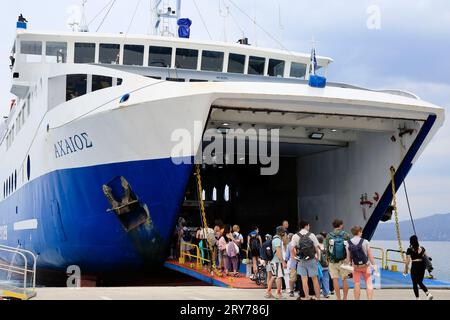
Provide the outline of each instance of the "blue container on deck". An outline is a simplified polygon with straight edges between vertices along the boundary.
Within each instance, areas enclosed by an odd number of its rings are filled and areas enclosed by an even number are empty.
[[[192,21],[191,20],[187,18],[182,18],[184,19],[179,19],[177,23],[179,27],[178,32],[180,38],[190,38],[190,26],[192,25]]]
[[[27,23],[18,21],[16,27],[18,28],[16,29],[21,29],[26,30],[27,28]]]
[[[315,75],[311,75],[309,79],[309,86],[316,88],[325,88],[327,83],[327,82],[326,78],[321,76]]]

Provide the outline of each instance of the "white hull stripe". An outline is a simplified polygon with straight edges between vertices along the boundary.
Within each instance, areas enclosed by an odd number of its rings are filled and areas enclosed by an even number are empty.
[[[36,230],[38,226],[38,220],[36,219],[30,219],[32,220],[27,220],[21,221],[14,223],[13,228],[14,231],[29,230]]]

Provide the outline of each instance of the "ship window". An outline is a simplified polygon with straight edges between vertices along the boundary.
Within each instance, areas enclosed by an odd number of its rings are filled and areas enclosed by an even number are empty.
[[[95,49],[96,45],[93,43],[75,43],[75,58],[74,62],[77,63],[94,63],[95,61]]]
[[[198,57],[198,50],[186,49],[177,49],[176,52],[176,68],[196,70],[197,69]]]
[[[166,47],[158,47],[150,46],[149,49],[149,61],[148,65],[154,67],[162,67],[167,68],[171,66],[172,56],[172,48]]]
[[[67,75],[66,86],[66,101],[69,101],[76,98],[86,94],[87,92],[87,75],[81,74],[76,74],[72,75]]]
[[[42,52],[42,42],[36,41],[22,41],[21,44],[21,54],[27,55],[26,56],[26,61],[29,63],[37,62],[41,62]]]
[[[16,191],[17,187],[17,170],[15,170],[14,177],[14,188]]]
[[[244,73],[245,63],[245,55],[235,54],[231,53],[229,54],[228,71],[230,73],[237,73],[242,74]]]
[[[291,67],[290,73],[290,77],[295,78],[305,78],[306,72],[306,65],[301,63],[292,62]]]
[[[92,92],[107,88],[112,87],[112,83],[113,81],[112,77],[108,77],[104,76],[93,75],[92,78]]]
[[[46,45],[46,62],[51,63],[66,63],[67,61],[67,43],[63,42],[47,42]]]
[[[118,86],[122,85],[123,81],[123,79],[119,78],[117,80],[117,86]]]
[[[211,71],[222,72],[223,70],[224,54],[223,52],[209,51],[203,51],[202,56],[202,65],[201,70],[207,71]]]
[[[99,63],[104,64],[119,64],[120,50],[120,45],[118,44],[100,44],[99,53]]]
[[[30,105],[31,101],[30,94],[28,94],[26,103],[27,105],[27,116],[30,116],[31,111],[31,107]]]
[[[190,79],[189,82],[208,82],[208,80],[200,79]]]
[[[282,77],[284,76],[285,62],[281,60],[270,59],[269,62],[269,64],[268,75],[274,77]]]
[[[177,82],[185,82],[185,79],[183,78],[166,78],[166,81]]]
[[[250,56],[249,60],[248,73],[248,74],[257,75],[264,75],[265,63],[266,58]]]
[[[141,66],[143,65],[144,57],[144,46],[140,45],[125,45],[124,48],[124,56],[123,63],[124,65]]]

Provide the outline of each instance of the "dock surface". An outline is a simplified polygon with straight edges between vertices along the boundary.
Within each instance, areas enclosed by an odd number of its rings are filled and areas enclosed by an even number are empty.
[[[234,289],[214,287],[209,286],[207,287],[132,287],[110,288],[82,288],[78,289],[56,288],[43,288],[37,289],[37,296],[32,300],[175,300],[195,301],[212,300],[233,301],[251,300],[253,301],[264,300],[265,289]],[[412,289],[383,289],[375,291],[375,300],[415,300]],[[450,290],[430,290],[436,300],[450,300]],[[353,300],[353,292],[351,291],[349,300]],[[362,299],[366,298],[365,292],[362,292]],[[425,300],[425,296],[421,293],[421,298]],[[328,300],[335,300],[334,295]],[[287,300],[294,300],[297,298],[287,298]]]

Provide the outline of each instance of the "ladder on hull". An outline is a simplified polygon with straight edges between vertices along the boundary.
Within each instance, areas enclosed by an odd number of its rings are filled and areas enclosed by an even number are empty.
[[[36,267],[37,257],[33,252],[22,249],[0,245],[0,257],[4,258],[0,260],[0,299],[9,299],[28,300],[36,296]]]

